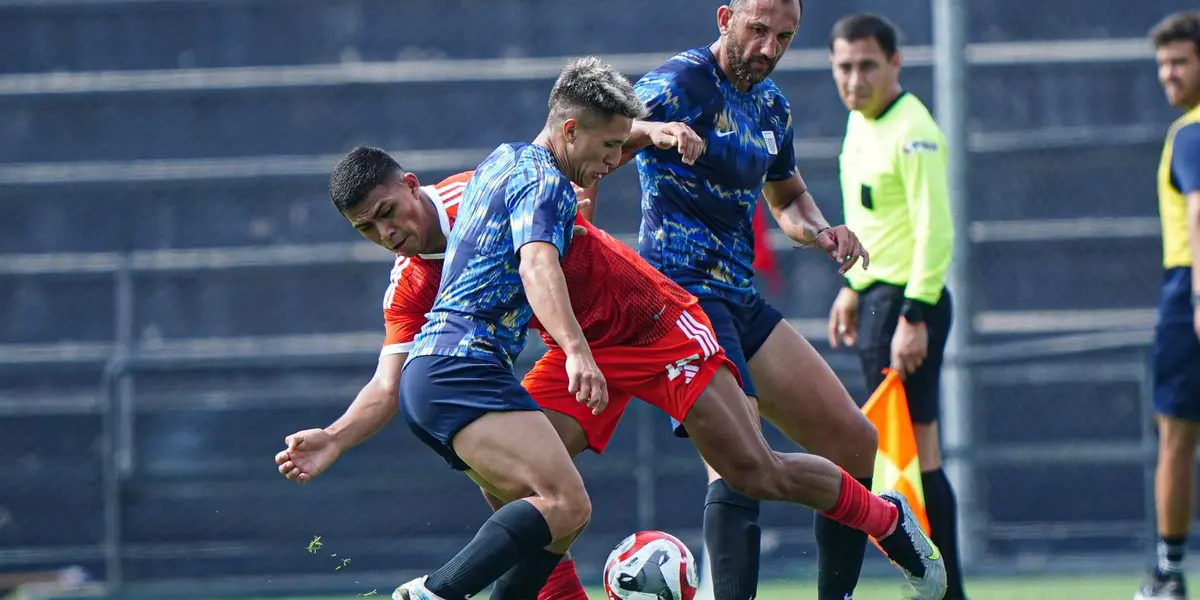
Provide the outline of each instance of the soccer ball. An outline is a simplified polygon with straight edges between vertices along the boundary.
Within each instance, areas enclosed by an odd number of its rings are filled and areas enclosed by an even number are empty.
[[[685,545],[672,535],[659,531],[643,531],[628,537],[619,544],[609,556],[604,569],[604,581],[606,594],[610,600],[693,600],[698,584],[697,568],[693,556]]]

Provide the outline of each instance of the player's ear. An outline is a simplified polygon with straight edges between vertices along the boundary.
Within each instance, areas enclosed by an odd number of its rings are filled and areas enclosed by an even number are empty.
[[[569,142],[574,143],[576,140],[578,129],[578,121],[572,117],[564,120],[562,127],[562,136]]]
[[[403,177],[403,181],[409,188],[415,192],[420,187],[420,183],[417,177],[414,173],[410,172],[406,172]]]
[[[723,35],[728,31],[730,22],[733,14],[732,9],[727,5],[721,5],[717,11],[717,20],[719,32]]]

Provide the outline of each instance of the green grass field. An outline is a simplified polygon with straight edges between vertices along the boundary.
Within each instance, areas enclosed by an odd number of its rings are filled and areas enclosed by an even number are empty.
[[[1061,600],[1065,598],[1075,598],[1081,600],[1130,600],[1140,579],[1135,575],[1109,577],[1034,577],[1026,579],[1009,578],[999,579],[978,579],[967,582],[971,600]],[[773,582],[760,585],[758,600],[807,600],[815,597],[815,582]],[[855,595],[855,600],[902,600],[907,598],[903,584],[896,582],[879,583],[864,582]],[[364,589],[364,595],[320,598],[274,598],[261,600],[359,600],[370,591]],[[365,596],[381,600],[387,600],[391,594],[390,590],[379,590],[373,595]],[[588,589],[592,600],[602,600],[603,592],[599,589]]]

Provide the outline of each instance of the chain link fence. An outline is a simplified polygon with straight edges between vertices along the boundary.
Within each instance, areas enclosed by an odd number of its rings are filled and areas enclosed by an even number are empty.
[[[711,42],[717,1],[562,3],[538,0],[504,2],[207,0],[2,2],[0,15],[0,440],[0,581],[44,579],[58,575],[153,591],[367,591],[438,564],[472,535],[488,511],[477,491],[395,424],[346,456],[327,474],[304,488],[282,481],[271,462],[287,433],[332,422],[371,375],[382,338],[380,306],[392,258],[359,240],[325,198],[328,172],[340,154],[357,143],[386,147],[427,183],[472,166],[501,141],[530,139],[541,127],[548,87],[567,56],[598,52],[635,78],[675,51]],[[1159,247],[1153,174],[1164,129],[1174,116],[1158,89],[1145,32],[1176,2],[1060,1],[1060,17],[1032,19],[1044,2],[972,1],[967,16],[967,84],[957,91],[967,106],[968,227],[971,346],[957,358],[971,376],[967,396],[947,400],[965,408],[966,443],[948,457],[971,476],[962,514],[975,571],[1123,564],[1145,549],[1149,512],[1145,466],[1151,450],[1145,360],[1158,281]],[[607,551],[632,530],[668,529],[699,549],[704,476],[691,445],[672,437],[661,414],[635,405],[606,455],[579,459],[595,503],[595,518],[576,551],[583,577],[595,582]],[[793,104],[801,170],[829,218],[840,219],[836,163],[846,116],[830,80],[824,43],[833,21],[854,10],[879,10],[904,31],[904,85],[935,108],[933,16],[926,0],[895,2],[808,3],[798,40],[774,76]],[[867,395],[854,355],[827,350],[824,320],[840,282],[822,257],[788,250],[778,254],[783,284],[766,292],[829,359],[858,399]],[[764,507],[764,570],[769,577],[802,578],[813,575],[811,513],[786,505]],[[597,223],[632,242],[638,222],[636,173],[625,170],[605,180]],[[535,340],[523,356],[523,370],[542,350]],[[888,568],[874,554],[867,569]],[[771,431],[773,444],[795,447]]]

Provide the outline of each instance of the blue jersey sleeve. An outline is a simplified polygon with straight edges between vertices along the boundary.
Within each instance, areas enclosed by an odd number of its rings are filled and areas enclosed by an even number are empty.
[[[506,194],[506,203],[510,211],[514,250],[519,251],[523,245],[533,242],[545,242],[554,245],[561,255],[565,255],[570,238],[577,208],[577,200],[569,180],[558,170],[539,163],[525,168],[518,168],[510,179]]]
[[[1171,167],[1171,177],[1180,193],[1186,195],[1200,190],[1200,123],[1193,123],[1180,128],[1175,134],[1173,141]]]
[[[796,162],[793,125],[790,107],[787,101],[782,94],[777,94],[772,101],[778,114],[775,118],[781,125],[782,134],[779,139],[777,153],[773,162],[767,172],[766,181],[780,181],[789,179],[798,173]]]
[[[680,73],[664,66],[643,76],[635,85],[635,90],[639,98],[646,106],[649,112],[647,120],[658,122],[680,122],[690,125],[699,118],[701,111],[698,99],[689,94]]]

